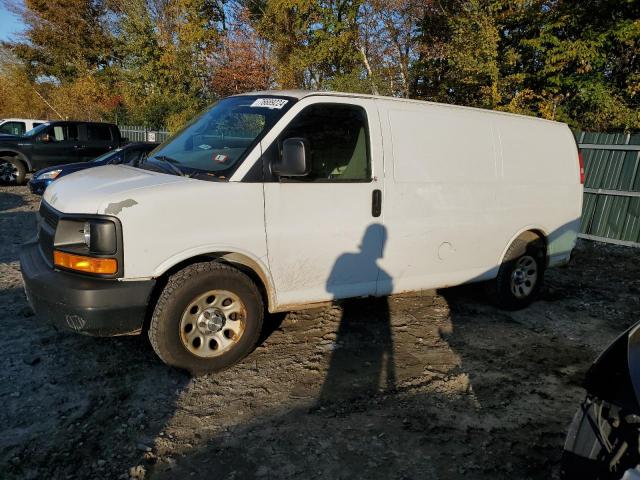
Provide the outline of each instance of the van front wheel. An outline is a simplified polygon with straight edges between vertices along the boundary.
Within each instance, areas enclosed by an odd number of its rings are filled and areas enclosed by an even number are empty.
[[[194,375],[199,375],[222,370],[240,361],[254,349],[261,331],[264,312],[262,298],[254,282],[242,272],[228,265],[217,262],[206,262],[191,265],[171,276],[157,301],[152,317],[148,335],[155,352],[166,364],[187,370]]]
[[[528,306],[536,297],[543,282],[545,263],[545,252],[544,243],[541,238],[532,232],[526,232],[515,240],[508,248],[495,280],[489,284],[489,294],[498,306],[510,310],[517,310]]]

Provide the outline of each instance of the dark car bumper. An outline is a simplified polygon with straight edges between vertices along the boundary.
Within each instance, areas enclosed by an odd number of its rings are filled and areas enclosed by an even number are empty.
[[[32,178],[28,183],[29,188],[32,194],[43,195],[44,192],[47,187],[51,182],[51,180],[47,181],[39,180],[35,180],[35,178]]]
[[[142,281],[122,281],[92,278],[65,272],[54,270],[47,264],[41,254],[37,243],[29,243],[23,246],[20,255],[21,268],[27,297],[37,316],[42,320],[59,328],[89,335],[100,336],[108,336],[138,333],[142,328],[150,296],[156,280]]]

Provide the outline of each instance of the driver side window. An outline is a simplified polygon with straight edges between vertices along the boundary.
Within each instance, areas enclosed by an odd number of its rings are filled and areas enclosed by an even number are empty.
[[[361,107],[342,104],[315,104],[304,109],[286,128],[279,137],[278,143],[280,151],[283,140],[288,138],[299,137],[306,139],[309,149],[311,165],[311,171],[306,177],[295,177],[295,181],[350,182],[369,181],[371,177],[371,172],[366,112]]]

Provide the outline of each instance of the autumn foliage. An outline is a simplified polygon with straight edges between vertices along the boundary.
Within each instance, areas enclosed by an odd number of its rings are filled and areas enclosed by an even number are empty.
[[[25,35],[3,44],[0,60],[0,116],[101,119],[175,129],[217,98],[246,91],[276,88],[299,88],[359,92],[405,97],[509,111],[564,121],[578,128],[604,130],[636,130],[640,128],[640,2],[628,0],[261,0],[27,0],[4,0],[25,21]]]

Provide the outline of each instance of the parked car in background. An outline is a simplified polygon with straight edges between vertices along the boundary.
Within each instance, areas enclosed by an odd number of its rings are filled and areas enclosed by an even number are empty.
[[[150,152],[159,145],[158,143],[144,142],[133,142],[117,149],[106,153],[88,162],[80,162],[63,165],[58,165],[46,168],[39,171],[34,174],[28,185],[32,193],[42,195],[49,184],[58,179],[75,172],[104,165],[128,164],[136,167],[146,156]]]
[[[9,118],[7,119],[0,119],[0,134],[5,135],[22,136],[37,126],[38,126],[47,122],[46,120],[39,120],[16,118]]]
[[[323,92],[284,91],[238,95],[221,100],[149,155],[141,168],[112,165],[67,176],[46,190],[40,207],[37,239],[23,246],[20,257],[26,293],[38,317],[70,331],[102,336],[140,333],[150,318],[147,331],[154,350],[165,363],[199,374],[229,367],[251,352],[260,338],[264,311],[281,312],[351,297],[380,296],[487,280],[496,303],[508,309],[523,308],[537,297],[546,268],[568,263],[580,225],[583,185],[582,165],[573,135],[567,124],[500,112],[393,98]]]
[[[28,132],[23,136],[0,136],[0,182],[21,185],[26,182],[26,174],[44,168],[55,165],[88,161],[106,152],[115,149],[127,142],[122,138],[118,128],[115,124],[105,123],[70,121],[55,121],[45,123],[36,127]]]
[[[640,480],[640,322],[633,325],[606,348],[598,357],[587,372],[584,380],[585,396],[575,414],[566,438],[562,460],[561,478],[565,480]]]

